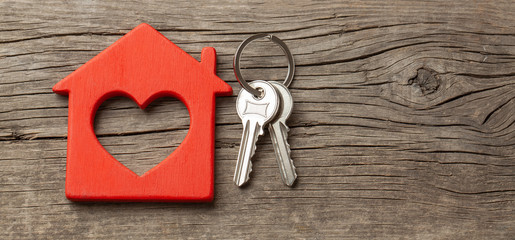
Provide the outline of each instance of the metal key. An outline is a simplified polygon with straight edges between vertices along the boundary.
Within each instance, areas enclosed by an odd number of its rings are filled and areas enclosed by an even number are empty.
[[[281,104],[276,117],[271,122],[268,126],[274,149],[282,180],[288,186],[292,186],[295,181],[297,176],[295,167],[290,156],[290,146],[287,140],[289,128],[286,124],[287,119],[289,118],[293,107],[293,101],[292,96],[288,89],[283,84],[276,82],[271,82],[279,94]]]
[[[241,186],[249,180],[249,175],[252,170],[252,166],[251,159],[255,152],[258,136],[264,133],[263,128],[275,117],[280,105],[279,95],[274,87],[270,83],[260,80],[250,83],[251,87],[258,89],[262,94],[261,98],[256,98],[255,96],[244,89],[240,90],[236,103],[237,111],[239,116],[242,120],[243,126],[243,132],[238,157],[235,171],[234,180],[236,185]]]

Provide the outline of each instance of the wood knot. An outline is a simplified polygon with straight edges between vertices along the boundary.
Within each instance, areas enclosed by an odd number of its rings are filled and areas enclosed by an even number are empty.
[[[14,141],[18,141],[27,140],[26,136],[23,136],[25,135],[19,133],[17,130],[13,129],[12,128],[11,136],[11,140]]]
[[[425,68],[421,68],[417,70],[417,75],[413,78],[408,81],[408,84],[418,86],[421,90],[424,95],[427,95],[436,92],[436,91],[439,87],[441,83],[441,81],[439,77],[437,72],[431,69]]]

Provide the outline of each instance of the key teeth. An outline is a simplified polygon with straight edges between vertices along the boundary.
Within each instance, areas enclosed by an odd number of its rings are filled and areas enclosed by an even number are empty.
[[[291,157],[291,152],[290,145],[291,144],[287,143],[286,144],[287,149],[288,157],[294,170],[296,170],[296,167],[294,166],[293,161]]]
[[[246,179],[245,183],[246,182],[250,179],[250,173],[251,173],[253,169],[252,168],[252,163],[253,162],[249,161],[249,166],[248,170],[249,169],[247,173]],[[254,155],[252,152],[251,157]]]
[[[257,147],[257,143],[256,145],[259,136],[264,134],[264,132],[262,128],[260,126],[259,133],[259,134],[255,136],[255,138],[253,142],[254,143],[253,150],[250,154],[249,159],[249,166],[248,171],[246,177],[246,183],[250,178],[250,174],[252,171],[252,158],[255,154],[256,149]]]
[[[281,123],[285,130],[285,133],[289,133],[290,129],[287,125],[281,122]]]
[[[239,152],[235,175],[233,180],[236,185],[241,187],[247,183],[250,179],[250,174],[252,171],[252,158],[255,154],[257,146],[256,142],[259,136],[264,134],[264,132],[259,122],[253,122],[248,120],[244,121],[244,131],[242,141]],[[248,154],[248,156],[241,156],[243,150],[247,148],[249,138],[253,138],[251,151]],[[243,159],[248,159],[248,164],[246,170],[247,171],[243,171],[243,165],[246,161]],[[247,140],[244,142],[245,137]]]
[[[294,169],[295,169],[295,166],[293,165],[293,161],[291,157],[291,150],[290,145],[288,141],[286,141],[287,153],[288,151],[288,156],[291,162]],[[285,138],[288,138],[288,134],[290,130],[288,126],[282,122],[281,121],[281,126],[283,127],[285,135]]]
[[[292,182],[286,182],[285,184],[290,187],[292,186],[295,181],[297,177],[296,170],[293,160],[291,157],[291,149],[290,145],[288,141],[286,141],[286,145],[288,158],[293,169],[294,177],[291,181]],[[282,129],[283,127],[284,136],[287,140],[288,137],[288,134],[290,130],[290,129],[284,122],[280,122]]]
[[[252,158],[256,152],[257,144],[256,144],[259,135],[261,135],[262,135],[263,131],[261,128],[258,135],[256,135],[256,136],[253,142],[254,142],[254,147],[252,148],[252,152],[250,153],[249,160],[249,171],[247,173],[247,182],[250,178],[250,174],[252,171]]]
[[[252,171],[252,162],[249,162],[249,169],[244,182],[236,182],[236,185],[240,187],[244,185],[248,182],[250,178],[250,174]]]

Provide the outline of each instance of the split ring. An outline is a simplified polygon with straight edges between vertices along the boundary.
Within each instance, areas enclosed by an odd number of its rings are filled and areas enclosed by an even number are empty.
[[[271,34],[262,33],[262,34],[253,35],[242,42],[237,49],[234,57],[233,64],[234,71],[236,78],[242,87],[253,95],[258,97],[261,96],[261,92],[254,88],[249,85],[243,77],[240,70],[240,61],[242,53],[245,47],[251,42],[257,39],[262,38],[266,38],[279,45],[288,59],[288,73],[284,82],[283,85],[287,87],[291,84],[294,74],[295,70],[295,66],[293,56],[287,46],[282,40],[275,36]]]

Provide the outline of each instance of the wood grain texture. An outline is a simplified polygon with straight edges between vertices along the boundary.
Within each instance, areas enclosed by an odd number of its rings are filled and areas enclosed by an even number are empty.
[[[191,3],[187,1],[45,1],[1,1],[0,9],[0,238],[32,239],[37,238],[183,238],[262,239],[266,238],[345,239],[512,239],[515,234],[515,39],[515,4],[511,1],[375,1],[315,2],[301,0],[290,3],[216,1]],[[70,202],[64,196],[67,124],[67,98],[52,93],[51,86],[86,62],[141,22],[147,22],[199,61],[201,47],[214,46],[218,54],[218,76],[230,83],[236,93],[240,88],[232,73],[232,57],[239,43],[253,33],[270,32],[284,40],[294,55],[297,65],[296,77],[290,88],[295,101],[295,110],[289,122],[292,157],[297,167],[298,181],[293,189],[284,186],[280,178],[269,138],[265,136],[259,141],[250,186],[240,189],[234,186],[232,179],[242,128],[235,109],[235,96],[216,99],[215,200],[209,204],[112,203],[79,204]],[[136,125],[145,116],[133,114],[139,110],[130,102],[122,99],[104,104],[96,120],[96,132],[102,144],[116,156],[133,154],[133,160],[141,163],[142,169],[151,166],[180,141],[188,127],[187,115],[181,105],[166,100],[155,104],[152,124]],[[272,43],[260,42],[247,47],[242,60],[247,79],[281,80],[285,76],[286,59]],[[170,121],[168,116],[176,116],[180,121]]]

